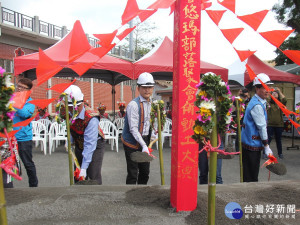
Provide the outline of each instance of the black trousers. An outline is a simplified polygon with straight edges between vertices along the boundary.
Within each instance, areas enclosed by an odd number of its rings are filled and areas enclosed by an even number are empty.
[[[260,163],[261,151],[252,151],[242,148],[242,154],[243,172],[243,182],[257,182],[258,180],[259,171],[260,167]]]
[[[18,140],[17,144],[18,142],[19,155],[23,163],[26,170],[28,176],[29,186],[30,187],[37,187],[38,185],[38,179],[36,173],[36,168],[34,163],[32,159],[33,158],[32,153],[32,141],[28,141],[20,142]]]
[[[87,175],[86,179],[96,180],[100,186],[102,183],[102,177],[101,172],[105,149],[105,140],[102,139],[102,138],[97,141],[97,146],[94,152],[93,151],[92,161],[91,161],[87,170]],[[80,165],[82,164],[82,158],[83,160],[82,152],[79,148],[75,147],[75,154]]]
[[[150,162],[148,162],[138,163],[131,160],[131,156],[130,155],[134,152],[138,151],[142,151],[142,149],[133,149],[123,144],[125,155],[127,166],[127,173],[126,184],[142,184],[146,185],[149,179],[150,169]],[[147,137],[143,138],[147,145],[148,146],[150,141],[150,137]]]
[[[283,127],[273,127],[269,126],[267,127],[268,137],[269,138],[268,141],[269,146],[270,144],[271,143],[273,134],[275,134],[276,145],[277,147],[278,156],[282,154],[282,143],[281,139],[282,137]]]

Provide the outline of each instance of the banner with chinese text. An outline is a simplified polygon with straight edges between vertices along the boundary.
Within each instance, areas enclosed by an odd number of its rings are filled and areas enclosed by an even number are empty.
[[[200,82],[200,29],[201,7],[201,0],[176,0],[174,19],[174,34],[173,91],[172,116],[172,131],[171,188],[171,205],[178,211],[190,211],[195,209],[197,204],[198,160],[198,145],[192,138],[194,121],[196,116],[196,110],[194,104],[197,88],[194,86]]]

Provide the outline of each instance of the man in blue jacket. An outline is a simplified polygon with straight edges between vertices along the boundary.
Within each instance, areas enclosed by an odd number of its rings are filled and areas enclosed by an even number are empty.
[[[14,127],[14,130],[17,130],[21,128],[21,130],[16,133],[15,136],[17,140],[18,144],[19,154],[27,173],[29,182],[29,187],[38,187],[38,179],[36,173],[36,168],[32,158],[32,138],[33,136],[31,123],[24,127]],[[15,108],[16,112],[13,121],[14,124],[24,121],[30,118],[33,115],[35,108],[34,104],[28,103],[33,98],[29,97],[26,102],[22,109]],[[16,91],[18,92],[31,90],[33,85],[31,80],[27,78],[21,78],[17,84]]]
[[[266,89],[262,86],[261,82],[267,85],[273,84],[270,80],[269,76],[263,73],[259,73],[253,82],[255,89],[255,95],[251,99],[246,109],[243,124],[241,136],[242,142],[242,151],[243,173],[243,182],[257,182],[259,173],[261,152],[264,150],[266,155],[274,155],[268,144],[267,125],[267,121],[266,100],[268,93]]]

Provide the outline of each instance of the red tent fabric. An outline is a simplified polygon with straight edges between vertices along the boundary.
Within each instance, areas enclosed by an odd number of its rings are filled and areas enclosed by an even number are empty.
[[[96,62],[87,73],[88,74],[90,70],[94,72],[87,77],[92,77],[100,79],[102,74],[108,77],[110,75],[115,74],[110,71],[114,71],[116,75],[117,74],[122,74],[126,76],[131,79],[133,78],[133,67],[132,63],[124,60],[107,55],[103,56],[100,60],[98,56],[97,56],[89,52],[85,53],[70,64],[68,64],[69,60],[69,55],[72,38],[72,34],[74,31],[73,29],[71,32],[58,42],[54,45],[44,51],[45,54],[61,66],[66,67],[77,64],[76,65],[89,63]],[[14,58],[14,66],[15,76],[25,71],[31,70],[37,67],[39,59],[39,53],[34,53],[32,54],[26,55]],[[68,72],[73,72],[69,69],[63,69],[58,75],[61,73],[65,74]],[[95,48],[91,47],[90,51]],[[95,70],[102,70],[102,72],[98,71]]]
[[[254,72],[256,75],[260,73],[264,73],[268,75],[270,77],[271,81],[288,82],[300,85],[300,76],[296,75],[286,72],[278,70],[268,65],[263,62],[257,57],[253,55],[248,58],[248,59],[247,63]],[[252,82],[249,77],[247,70],[245,72],[244,86]]]
[[[144,72],[148,72],[153,74],[155,79],[162,80],[166,79],[167,80],[172,80],[173,66],[173,42],[166,36],[161,44],[161,45],[151,51],[146,55],[142,58],[133,64],[134,66],[134,79],[137,79],[140,74]],[[224,68],[202,61],[201,62],[200,66],[201,68],[201,73],[212,72],[216,74],[221,76],[224,81],[228,81],[228,69]]]

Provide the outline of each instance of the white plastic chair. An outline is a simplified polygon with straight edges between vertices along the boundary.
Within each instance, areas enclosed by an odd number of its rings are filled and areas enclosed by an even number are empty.
[[[115,122],[113,122],[117,129],[119,133],[119,134],[123,134],[122,133],[124,127],[124,123],[125,119],[123,118],[117,118],[113,121]]]
[[[162,131],[163,139],[166,137],[169,137],[169,147],[171,147],[171,144],[172,140],[171,142],[172,132],[172,120],[167,118],[166,117],[166,122],[164,126],[163,133]]]
[[[161,134],[162,142],[162,146],[164,145],[164,141],[166,137],[169,137],[169,145],[171,148],[171,144],[172,128],[172,120],[167,118],[166,117],[166,121],[162,130]],[[157,131],[157,122],[155,122],[155,128]],[[158,150],[158,142],[156,142],[156,147]]]
[[[103,132],[105,136],[105,139],[110,141],[111,146],[111,150],[113,150],[114,144],[115,142],[116,146],[116,150],[118,153],[118,141],[119,135],[118,131],[116,127],[111,121],[107,120],[100,119],[99,125]]]
[[[40,119],[36,121],[43,123],[46,127],[47,131],[47,134],[49,130],[52,123],[49,119]]]
[[[46,129],[46,139],[48,142],[49,134],[49,130],[52,123],[49,119],[41,119],[37,120],[37,121],[45,125]]]
[[[58,147],[58,142],[61,141],[67,141],[66,126],[62,124],[57,124],[59,123],[56,122],[52,123],[49,132],[49,153],[51,156],[52,148],[54,153],[56,147]]]
[[[44,151],[45,156],[46,155],[46,151],[47,135],[47,131],[46,126],[42,123],[38,121],[32,121],[31,124],[32,122],[33,139],[31,140],[35,141],[37,147],[39,143],[39,140],[42,144],[41,147],[41,151]]]

